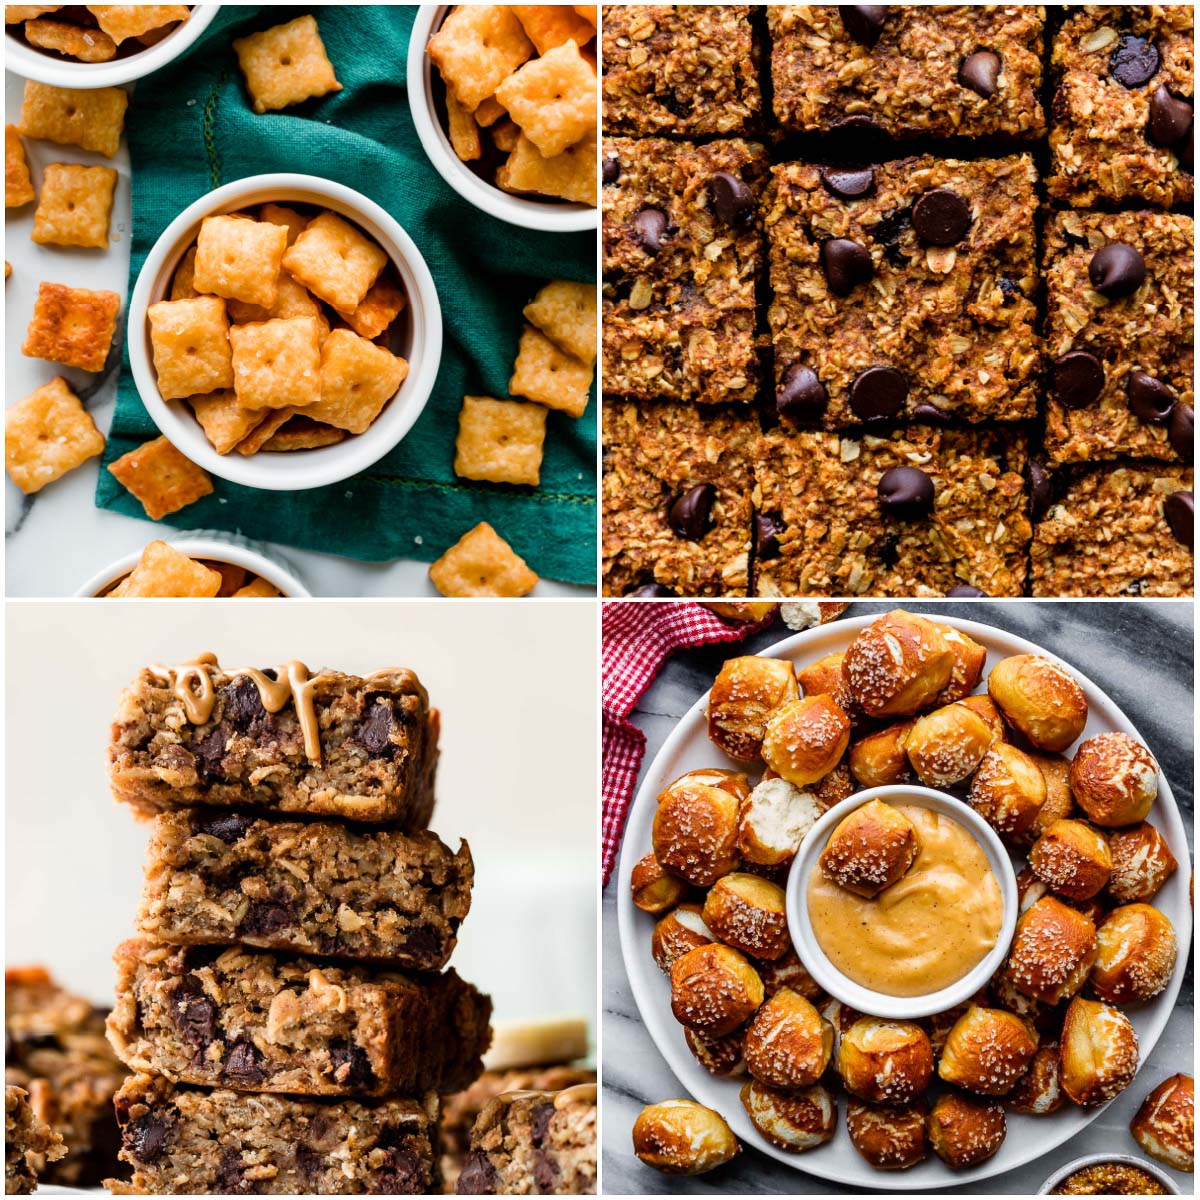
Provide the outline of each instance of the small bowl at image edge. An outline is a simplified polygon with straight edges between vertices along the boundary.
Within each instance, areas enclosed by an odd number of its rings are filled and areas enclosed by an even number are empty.
[[[274,491],[305,490],[341,481],[367,469],[399,444],[420,415],[430,395],[439,368],[442,344],[442,322],[437,292],[429,269],[412,239],[388,213],[364,195],[333,181],[297,174],[258,175],[227,184],[198,199],[170,223],[149,252],[135,284],[129,306],[128,339],[130,366],[142,400],[157,427],[186,457],[214,475],[238,484]],[[150,305],[168,296],[173,272],[196,239],[204,217],[254,208],[269,202],[300,205],[331,210],[357,226],[384,249],[400,278],[408,302],[389,333],[390,350],[406,359],[410,368],[398,391],[367,430],[331,446],[298,451],[219,455],[204,434],[185,399],[166,401],[159,394],[154,366],[147,311]]]
[[[1004,960],[1013,937],[1019,909],[1014,871],[1008,852],[988,824],[964,802],[944,793],[920,786],[888,785],[860,791],[826,811],[805,837],[790,870],[786,886],[786,908],[789,930],[797,953],[816,982],[824,990],[853,1009],[895,1019],[911,1020],[944,1012],[967,1000],[984,986]],[[807,890],[810,877],[833,830],[848,815],[872,799],[895,803],[906,802],[930,809],[955,820],[975,840],[986,857],[999,885],[1003,906],[1003,918],[996,944],[988,954],[959,980],[938,991],[919,996],[897,996],[874,991],[848,978],[831,962],[820,945],[808,917]]]
[[[176,59],[198,40],[210,24],[221,6],[217,4],[192,5],[191,15],[161,41],[136,52],[102,63],[84,63],[30,46],[10,28],[6,29],[4,58],[5,70],[22,78],[63,88],[92,89],[125,84],[149,75]],[[46,16],[53,19],[53,12]]]
[[[1055,1170],[1045,1181],[1039,1190],[1037,1195],[1048,1195],[1068,1177],[1076,1172],[1093,1166],[1110,1163],[1134,1167],[1150,1175],[1163,1186],[1167,1194],[1180,1194],[1179,1188],[1162,1167],[1145,1159],[1126,1154],[1112,1153],[1098,1153],[1076,1159]]]
[[[510,224],[546,232],[575,232],[596,229],[599,224],[599,207],[545,197],[538,199],[508,193],[482,178],[457,156],[451,144],[435,99],[434,67],[426,51],[429,39],[450,11],[450,6],[422,5],[414,21],[408,53],[407,68],[409,103],[417,133],[427,157],[446,183],[472,205]]]
[[[252,543],[235,535],[199,533],[162,538],[175,549],[194,559],[220,562],[239,567],[263,579],[279,590],[282,598],[310,597],[311,593],[290,567],[269,557]],[[104,594],[130,573],[140,560],[143,550],[138,549],[111,563],[86,581],[75,594],[78,598],[104,598]]]

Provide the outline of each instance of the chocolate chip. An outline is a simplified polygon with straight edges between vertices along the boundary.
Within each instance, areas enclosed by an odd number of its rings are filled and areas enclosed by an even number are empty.
[[[780,386],[776,394],[776,410],[781,419],[794,425],[803,426],[818,423],[828,407],[828,393],[813,369],[803,364],[795,363],[787,368],[783,375]]]
[[[171,1016],[176,1029],[183,1040],[201,1051],[205,1050],[219,1035],[216,1004],[204,992],[203,986],[197,975],[183,975],[169,997]]]
[[[895,535],[889,531],[879,544],[879,555],[881,563],[887,568],[891,569],[897,566],[900,557],[899,542]]]
[[[950,424],[950,415],[929,402],[921,402],[914,406],[911,415],[912,420],[917,423],[942,426]]]
[[[890,367],[875,366],[866,369],[858,374],[851,384],[849,400],[852,411],[863,421],[884,420],[895,416],[902,411],[908,394],[907,381],[899,371]]]
[[[390,753],[394,745],[391,739],[391,734],[394,726],[392,706],[384,699],[380,698],[368,707],[355,728],[353,739],[375,758]]]
[[[884,131],[882,126],[873,118],[865,114],[855,114],[835,119],[829,126],[831,131],[847,132],[863,135],[881,135]]]
[[[953,587],[947,594],[947,598],[976,598],[985,597],[986,593],[976,587],[966,584],[961,584]]]
[[[495,1194],[499,1182],[497,1171],[484,1150],[474,1150],[467,1158],[457,1182],[457,1194]]]
[[[1151,96],[1148,132],[1149,140],[1155,145],[1167,148],[1173,148],[1190,139],[1193,125],[1193,104],[1189,100],[1173,96],[1165,85],[1160,85]]]
[[[140,1163],[151,1164],[157,1161],[166,1151],[174,1133],[175,1119],[172,1114],[152,1110],[129,1121],[124,1125],[123,1140],[124,1148]]]
[[[551,1195],[557,1193],[560,1176],[560,1169],[556,1161],[543,1150],[536,1150],[534,1161],[534,1181],[539,1195]]]
[[[1126,297],[1135,292],[1145,279],[1145,262],[1139,251],[1127,243],[1113,242],[1103,247],[1092,256],[1089,265],[1089,277],[1093,287],[1105,297],[1111,299]]]
[[[914,467],[894,467],[885,472],[879,481],[877,489],[881,506],[886,514],[903,519],[913,519],[925,516],[932,510],[935,494],[933,480],[923,471]]]
[[[1031,499],[1031,512],[1034,520],[1040,520],[1050,506],[1052,495],[1051,479],[1044,463],[1037,458],[1029,460],[1029,475]]]
[[[888,13],[887,6],[869,6],[843,5],[838,8],[846,33],[854,42],[872,48],[877,42],[887,21]]]
[[[1137,88],[1148,82],[1159,71],[1160,59],[1158,51],[1152,42],[1134,35],[1124,35],[1110,57],[1109,70],[1112,77],[1127,89]]]
[[[1192,463],[1194,456],[1194,409],[1189,405],[1177,404],[1171,414],[1168,432],[1168,439],[1175,452],[1185,463]]]
[[[675,593],[661,584],[654,583],[644,585],[632,592],[626,594],[630,596],[640,598],[665,598],[674,597]]]
[[[712,208],[718,218],[726,225],[733,227],[749,224],[753,217],[755,206],[755,199],[749,187],[739,178],[727,172],[719,172],[710,181],[710,192]]]
[[[693,486],[670,501],[667,517],[669,526],[678,537],[695,541],[706,535],[712,527],[711,509],[716,496],[716,489],[710,482]]]
[[[990,50],[979,50],[970,55],[962,62],[958,74],[958,82],[963,86],[986,98],[996,94],[1001,65],[1000,57]]]
[[[405,934],[404,947],[410,957],[427,957],[440,951],[443,944],[443,938],[441,933],[430,924],[422,924],[410,928]]]
[[[225,703],[224,715],[240,731],[247,732],[258,722],[263,721],[268,715],[262,703],[257,685],[249,677],[240,676],[220,690]]]
[[[941,247],[951,246],[961,241],[971,226],[971,213],[966,201],[950,189],[940,188],[926,192],[915,202],[912,212],[912,225],[923,244]]]
[[[554,1105],[551,1101],[536,1106],[530,1113],[530,1122],[533,1147],[540,1147],[544,1141],[555,1111]]]
[[[998,285],[1002,295],[1002,304],[1007,307],[1019,297],[1023,297],[1024,294],[1020,286],[1014,281],[1006,277],[1000,277],[998,281]]]
[[[661,250],[663,237],[667,227],[668,221],[666,214],[660,210],[652,208],[644,208],[637,213],[633,219],[634,235],[636,241],[648,254],[655,255]]]
[[[225,722],[221,722],[208,733],[196,738],[191,747],[200,773],[203,778],[224,778],[222,763],[228,747],[229,731]]]
[[[870,166],[861,169],[822,167],[819,173],[823,185],[828,192],[837,198],[849,201],[865,197],[873,192],[875,183],[874,167]]]
[[[875,273],[871,255],[867,249],[851,239],[835,238],[823,243],[820,253],[820,260],[830,291],[839,296],[849,295],[858,284],[869,282]]]
[[[1177,491],[1167,497],[1163,509],[1165,518],[1176,541],[1192,550],[1194,540],[1194,496],[1192,491]]]
[[[619,180],[621,167],[619,158],[614,155],[606,155],[603,160],[602,165],[602,172],[603,184],[608,185],[614,184]]]
[[[1145,372],[1135,371],[1129,375],[1126,388],[1129,407],[1139,421],[1148,424],[1162,424],[1166,423],[1176,403],[1175,395],[1159,380]]]
[[[1081,409],[1095,402],[1102,392],[1105,384],[1105,372],[1103,366],[1095,356],[1085,351],[1072,351],[1058,358],[1052,365],[1052,389],[1055,399],[1066,407],[1072,409]]]
[[[295,926],[297,917],[294,905],[291,901],[283,898],[253,899],[249,901],[246,913],[239,926],[239,932],[250,937],[266,937]]]
[[[298,1146],[295,1152],[295,1163],[297,1172],[303,1180],[311,1184],[316,1181],[327,1162],[327,1156],[323,1153],[306,1146]]]
[[[780,553],[778,535],[783,532],[786,526],[780,513],[756,513],[754,518],[755,552],[759,561],[767,561],[778,557]]]
[[[222,1079],[236,1088],[240,1086],[259,1084],[266,1078],[259,1052],[250,1041],[238,1041],[231,1046],[222,1070]]]
[[[390,1148],[386,1153],[386,1159],[372,1180],[369,1194],[400,1194],[409,1195],[422,1194],[425,1190],[423,1173],[419,1159],[409,1148]]]
[[[255,1194],[256,1185],[245,1177],[245,1166],[240,1151],[235,1147],[230,1146],[223,1150],[218,1164],[217,1179],[218,1184],[217,1195],[236,1195]]]
[[[902,268],[908,265],[909,256],[903,252],[900,246],[900,239],[911,223],[911,208],[905,207],[888,212],[872,227],[871,234],[876,243],[882,246],[885,257],[894,265]]]
[[[375,1075],[368,1056],[363,1048],[344,1039],[335,1039],[330,1042],[329,1054],[333,1077],[339,1086],[360,1090],[367,1090],[375,1083]]]
[[[202,810],[194,810],[190,820],[193,833],[213,836],[230,845],[236,843],[254,823],[254,818],[236,813],[209,813]]]

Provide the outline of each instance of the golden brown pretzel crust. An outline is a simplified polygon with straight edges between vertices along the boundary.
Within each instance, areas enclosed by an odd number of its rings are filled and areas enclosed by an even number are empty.
[[[988,693],[1002,711],[1007,721],[1024,735],[1036,749],[1062,752],[1079,737],[1086,723],[1088,710],[1083,691],[1073,677],[1057,663],[1041,655],[1015,655],[1003,660],[994,667],[988,678]]]
[[[1083,1106],[1094,1106],[1105,1103],[1120,1093],[1132,1080],[1138,1067],[1138,1041],[1132,1025],[1124,1014],[1110,1005],[1076,996],[1068,1006],[1061,1038],[1062,1081],[1064,1090],[1070,1099]]]
[[[846,651],[843,669],[853,695],[868,716],[875,717],[910,715],[931,704],[950,681],[955,663],[954,654],[936,624],[897,608],[858,633]]]
[[[799,788],[814,783],[830,773],[837,765],[849,744],[850,728],[849,718],[829,695],[820,694],[782,704],[768,719],[762,745],[762,754],[766,763],[782,777]]]
[[[819,863],[826,876],[841,887],[868,898],[873,897],[902,877],[914,861],[918,847],[916,831],[906,816],[893,807],[875,798],[845,817],[834,830],[820,856]]]
[[[707,711],[709,739],[728,755],[738,761],[752,762],[759,757],[767,718],[776,708],[799,695],[796,678],[790,661],[754,656],[729,659],[723,665],[710,691]]]
[[[1130,1125],[1131,1133],[1142,1149],[1178,1171],[1194,1172],[1194,1080],[1185,1074],[1175,1074],[1162,1082],[1146,1097]]]
[[[910,1104],[903,1106],[885,1106],[868,1104],[855,1100],[849,1101],[847,1113],[847,1129],[852,1143],[861,1156],[872,1166],[881,1170],[905,1170],[921,1162],[928,1155],[926,1126],[929,1105],[921,1098]]]
[[[1120,732],[1110,732],[1088,739],[1078,749],[1072,762],[1070,781],[1076,799],[1092,821],[1106,827],[1119,827],[1137,823],[1145,819],[1158,794],[1158,770],[1156,761],[1145,746]]]
[[[1079,992],[1096,957],[1096,929],[1090,917],[1052,896],[1045,896],[1019,917],[1005,974],[1021,994],[1046,1004],[1055,1004]]]
[[[1169,918],[1158,909],[1142,902],[1116,908],[1106,917],[1097,930],[1097,957],[1089,978],[1090,987],[1100,999],[1116,1004],[1134,1004],[1147,1001],[1165,988],[1174,970],[1177,951],[1175,931]]]

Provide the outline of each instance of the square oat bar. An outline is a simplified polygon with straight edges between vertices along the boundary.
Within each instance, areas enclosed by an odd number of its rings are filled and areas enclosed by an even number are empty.
[[[853,170],[790,162],[774,167],[764,210],[774,299],[768,314],[774,343],[778,414],[788,425],[833,428],[892,419],[1018,420],[1035,415],[1039,352],[1036,332],[1035,169],[1030,155],[967,162],[922,155]]]
[[[603,337],[605,394],[643,399],[685,400],[706,403],[753,400],[759,376],[756,298],[762,259],[759,201],[767,170],[766,154],[759,144],[736,139],[697,144],[665,140],[613,138],[603,142]]]

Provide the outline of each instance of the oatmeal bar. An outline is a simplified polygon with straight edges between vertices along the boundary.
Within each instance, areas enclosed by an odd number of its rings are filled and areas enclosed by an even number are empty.
[[[31,1194],[36,1190],[39,1178],[47,1163],[60,1159],[66,1152],[61,1136],[36,1116],[32,1110],[27,1092],[17,1086],[6,1086],[6,1194]]]
[[[660,139],[609,138],[603,146],[603,314],[604,386],[606,394],[641,399],[673,399],[709,403],[753,400],[759,375],[756,296],[762,261],[759,198],[768,167],[762,145],[736,139],[697,144]]]
[[[728,409],[700,409],[685,403],[642,404],[610,400],[603,406],[604,456],[604,591],[606,595],[646,594],[691,596],[746,595],[750,536],[751,455],[760,429],[752,414]]]
[[[1058,214],[1047,227],[1046,252],[1048,394],[1046,420],[1046,448],[1052,462],[1090,462],[1125,455],[1141,458],[1192,461],[1194,388],[1193,223],[1191,217],[1153,212],[1083,213],[1072,210]]]
[[[1039,96],[1045,9],[1039,6],[1012,5],[928,6],[826,6],[770,5],[767,12],[772,45],[771,64],[775,114],[786,129],[801,131],[867,128],[881,130],[894,137],[1003,135],[1019,139],[1042,135],[1045,125]]]
[[[118,999],[107,1029],[117,1054],[132,1070],[159,1073],[177,1082],[275,1092],[366,1096],[460,1090],[479,1076],[489,1039],[490,1000],[450,971],[438,976],[409,976],[348,965],[338,966],[238,947],[170,947],[135,938],[116,949]]]
[[[969,588],[993,597],[1022,595],[1026,574],[1026,554],[1031,534],[1025,478],[1026,437],[1012,429],[913,427],[885,436],[775,431],[763,435],[756,472],[756,559],[754,595],[932,596],[955,595],[955,589]]]
[[[774,298],[768,312],[775,349],[777,411],[788,425],[833,428],[880,420],[949,416],[968,421],[1025,419],[1035,415],[1039,355],[1036,337],[1035,170],[1028,154],[991,160],[959,161],[920,156],[849,171],[798,162],[773,168],[764,221],[770,245],[770,275]]]
[[[1051,197],[1078,206],[1137,200],[1167,207],[1193,199],[1193,10],[1191,5],[1158,6],[1090,6],[1074,11],[1054,38],[1052,69],[1056,83],[1049,139],[1053,171],[1046,182]]]
[[[432,1093],[419,1100],[390,1098],[377,1101],[319,1100],[221,1090],[211,1092],[176,1086],[163,1078],[142,1074],[130,1078],[115,1100],[123,1141],[122,1158],[134,1167],[133,1186],[118,1189],[118,1194],[166,1195],[323,1194],[426,1194],[441,1191],[436,1151],[438,1102]]]
[[[26,1090],[34,1116],[52,1127],[65,1141],[66,1156],[47,1165],[39,1182],[86,1188],[94,1186],[117,1171],[118,1138],[111,1099],[127,1075],[104,1036],[106,1011],[59,987],[43,967],[8,968],[5,987],[6,1083]]]
[[[557,1092],[508,1092],[490,1101],[477,1119],[471,1135],[470,1152],[457,1183],[457,1194],[594,1194],[596,1190],[596,1084],[582,1084]]]
[[[139,932],[159,941],[175,944],[239,943],[267,949],[359,959],[387,959],[394,965],[419,970],[441,970],[455,946],[458,926],[469,910],[474,867],[465,841],[455,854],[432,833],[353,828],[338,823],[263,820],[246,814],[195,808],[156,816],[145,865],[145,881],[138,921]]]
[[[1192,596],[1194,507],[1192,469],[1178,466],[1148,465],[1144,466],[1105,466],[1068,472],[1060,499],[1050,504],[1043,518],[1036,523],[1031,551],[1033,596]]]
[[[753,134],[762,122],[758,51],[750,21],[751,5],[610,5],[603,8],[604,129],[609,134],[696,136]]]
[[[182,667],[147,667],[122,695],[108,750],[113,794],[143,813],[201,805],[232,806],[309,816],[326,815],[374,823],[393,822],[405,829],[423,828],[431,815],[439,720],[415,674],[403,669],[382,670],[364,678],[325,669],[310,678],[302,664],[290,663],[275,670],[223,669],[210,654]]]

